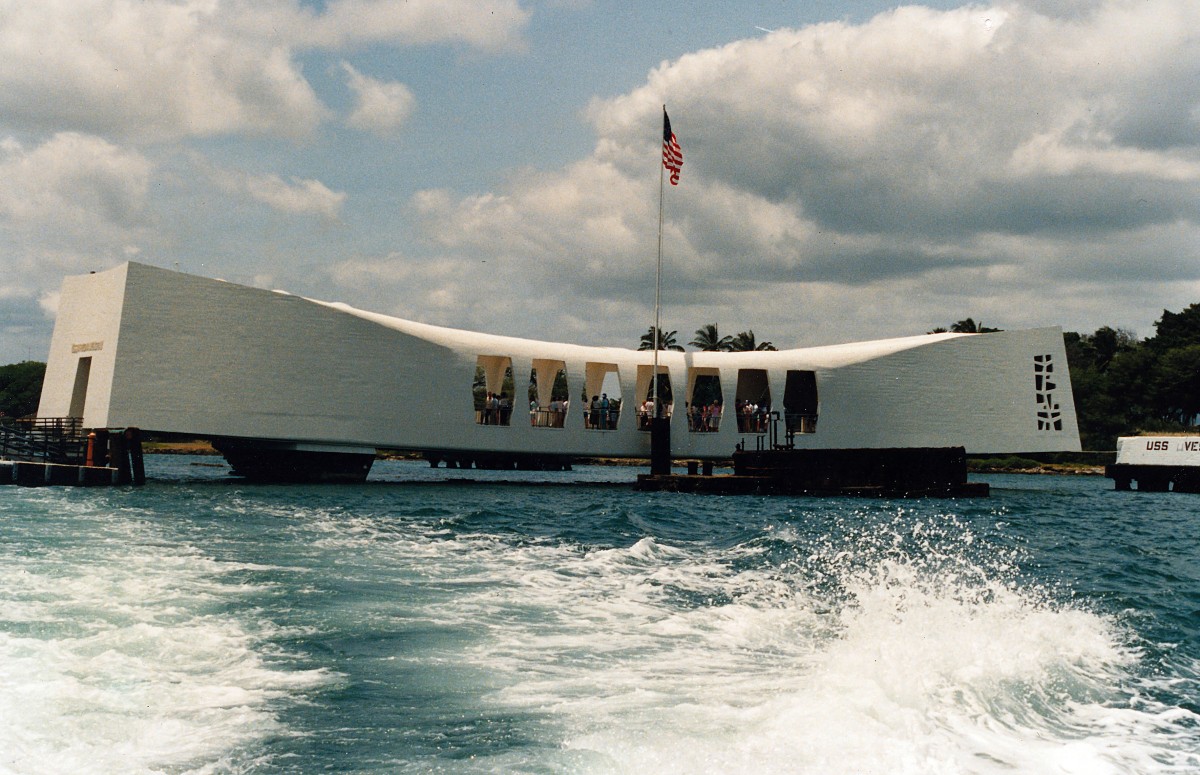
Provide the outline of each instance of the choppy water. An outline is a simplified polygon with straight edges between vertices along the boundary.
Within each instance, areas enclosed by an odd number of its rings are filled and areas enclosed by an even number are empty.
[[[452,484],[456,472],[381,462],[365,486],[246,486],[193,458],[152,456],[146,488],[101,490],[0,488],[0,773],[483,773],[1200,773],[1200,496],[1113,492],[1108,479],[1082,477],[991,477],[991,499],[911,501],[646,495],[625,487]],[[591,482],[633,478],[633,469],[582,468],[571,474],[527,474],[531,480]]]

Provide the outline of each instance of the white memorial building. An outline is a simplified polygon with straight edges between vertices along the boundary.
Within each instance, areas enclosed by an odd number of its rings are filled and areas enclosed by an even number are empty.
[[[127,428],[213,440],[218,447],[368,455],[380,449],[424,452],[433,460],[649,457],[650,435],[643,413],[651,391],[654,352],[515,338],[427,325],[349,307],[128,262],[107,271],[65,278],[39,410],[42,417],[81,417],[86,428]],[[1047,328],[984,334],[936,334],[780,351],[728,352],[658,352],[662,407],[670,416],[672,453],[676,458],[726,459],[739,443],[749,449],[786,439],[798,449],[839,449],[964,447],[968,453],[1026,453],[1079,450],[1079,438],[1061,330]]]

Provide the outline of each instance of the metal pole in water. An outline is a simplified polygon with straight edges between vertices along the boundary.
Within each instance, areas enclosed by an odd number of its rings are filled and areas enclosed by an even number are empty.
[[[662,341],[661,328],[661,286],[662,264],[662,242],[664,215],[664,186],[665,164],[660,164],[660,200],[658,230],[655,296],[655,321],[652,344],[654,349],[652,383],[652,396],[654,411],[651,420],[651,475],[669,475],[671,465],[669,417],[664,419],[659,391],[659,350]],[[664,144],[669,138],[667,116],[664,104],[663,108],[664,126]]]

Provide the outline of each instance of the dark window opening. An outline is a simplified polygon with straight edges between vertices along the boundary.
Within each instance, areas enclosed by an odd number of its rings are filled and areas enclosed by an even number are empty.
[[[673,411],[673,394],[669,371],[666,366],[659,366],[658,379],[654,380],[654,367],[650,365],[638,366],[638,396],[642,397],[641,403],[637,406],[638,430],[649,431],[651,427],[651,420],[656,416],[670,418]],[[655,384],[657,384],[657,397],[655,393]]]
[[[533,427],[552,428],[563,428],[569,404],[567,374],[564,361],[537,359],[533,361],[528,391],[530,422]]]
[[[482,356],[478,356],[475,377],[472,387],[476,423],[481,425],[510,426],[513,407],[514,383],[511,358],[504,356]]]
[[[693,373],[693,382],[689,399],[686,405],[689,432],[718,432],[723,406],[723,396],[718,369],[695,369]]]
[[[585,366],[585,384],[581,397],[584,409],[582,414],[585,428],[591,430],[616,430],[621,416],[622,394],[617,364],[588,362]]]
[[[763,369],[740,369],[738,373],[737,391],[735,398],[735,406],[739,433],[767,433],[771,406],[771,397],[767,372]]]
[[[69,410],[69,416],[75,418],[84,418],[87,392],[90,376],[92,357],[81,357],[78,362]]]
[[[786,375],[784,402],[786,431],[790,434],[795,433],[816,433],[819,406],[817,385],[815,372],[811,371],[789,370]]]

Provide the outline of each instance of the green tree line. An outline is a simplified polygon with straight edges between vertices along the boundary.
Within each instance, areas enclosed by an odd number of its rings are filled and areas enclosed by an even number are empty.
[[[1141,341],[1129,331],[1104,326],[1089,334],[1066,332],[1064,336],[1082,442],[1085,449],[1114,449],[1116,437],[1140,432],[1184,432],[1194,430],[1200,413],[1200,304],[1194,304],[1177,313],[1166,310],[1155,324],[1155,334]]]
[[[35,414],[37,410],[46,367],[45,363],[30,361],[0,366],[0,415],[11,417],[23,417]]]

